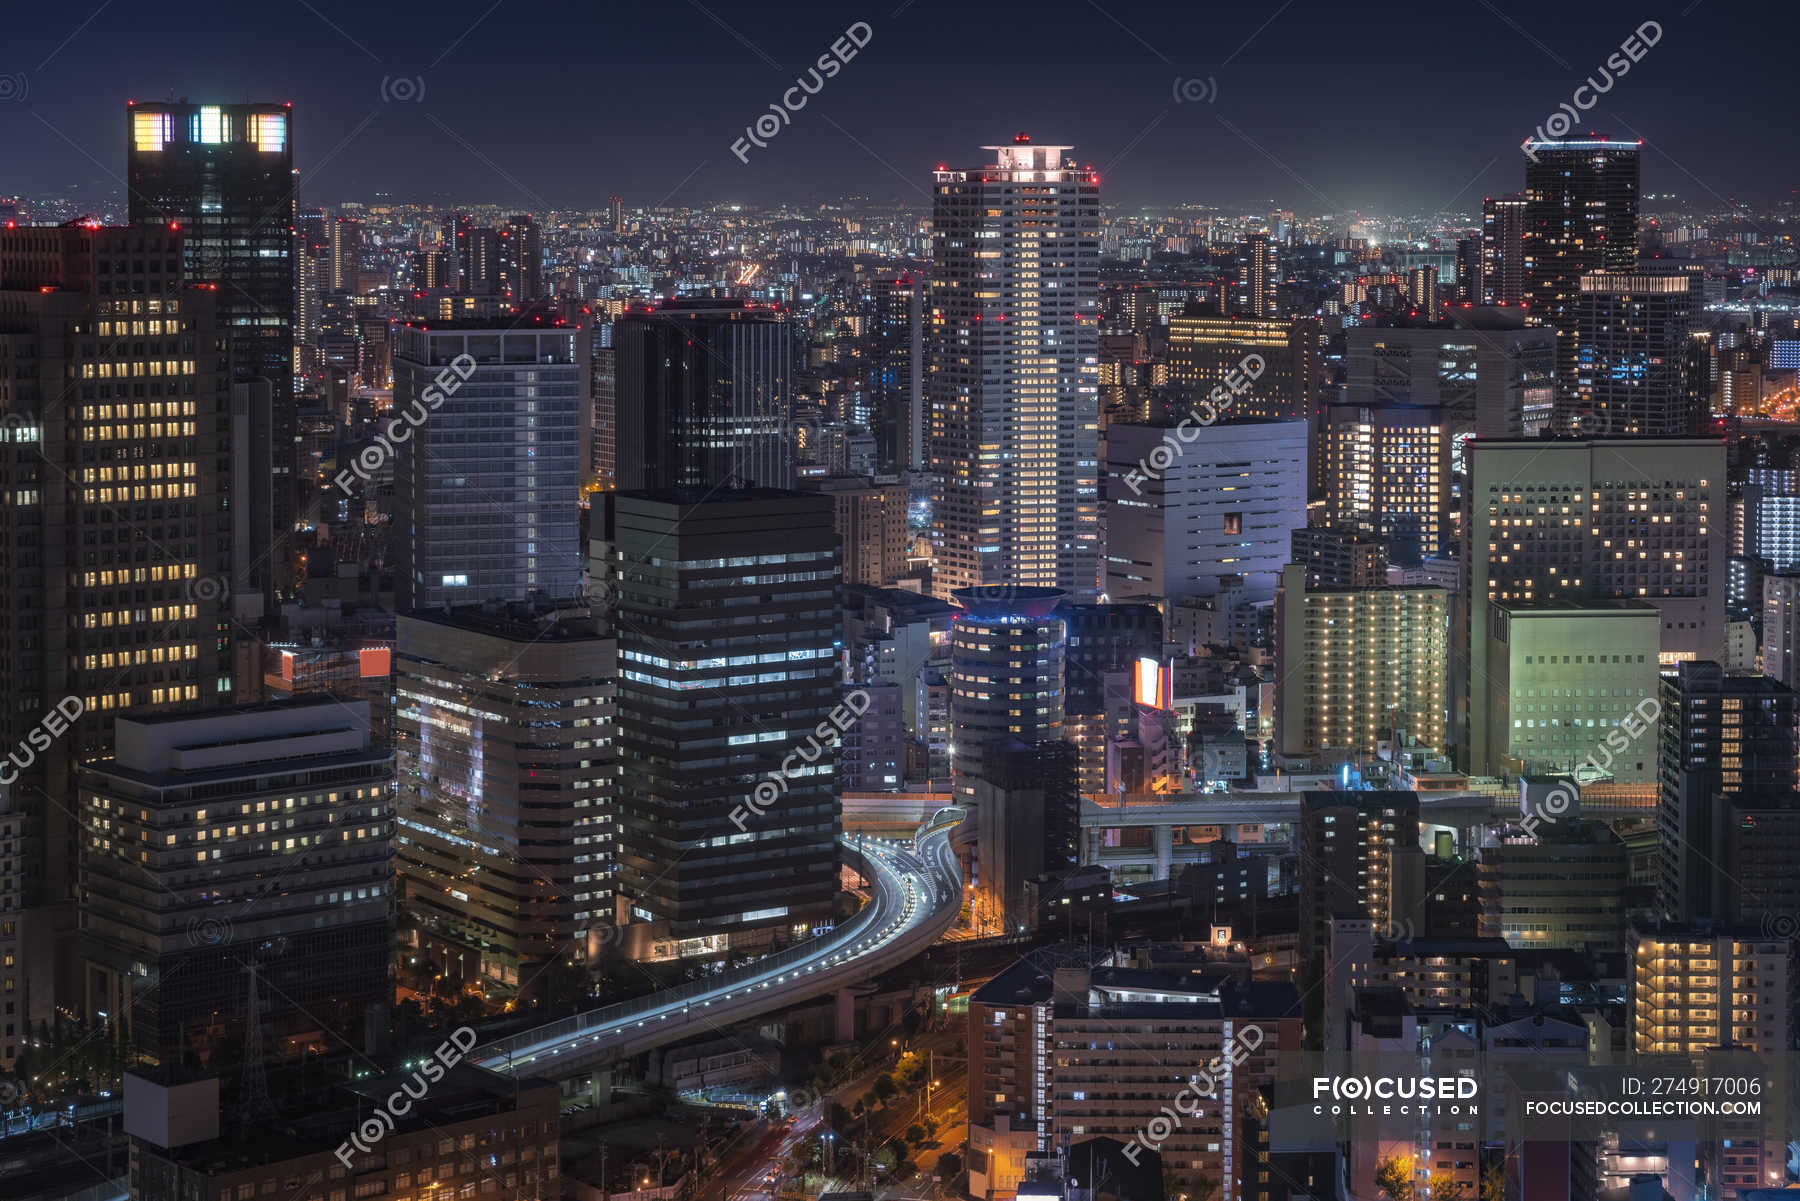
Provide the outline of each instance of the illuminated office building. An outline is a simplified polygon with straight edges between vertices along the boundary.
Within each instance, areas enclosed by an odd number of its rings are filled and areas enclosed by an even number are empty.
[[[1442,752],[1447,743],[1446,734],[1450,593],[1431,585],[1348,589],[1308,589],[1306,567],[1296,563],[1285,568],[1276,608],[1277,663],[1276,719],[1281,753],[1300,757],[1333,748],[1371,754],[1399,733],[1406,745]]]
[[[613,884],[618,763],[614,725],[618,646],[581,607],[469,606],[404,613],[397,618],[395,664],[398,867],[407,951],[443,965],[444,973],[482,981],[503,994],[525,987],[551,958],[590,959],[616,927]]]
[[[1233,311],[1253,317],[1274,318],[1279,312],[1277,290],[1280,278],[1277,247],[1269,234],[1265,232],[1251,235],[1239,249]]]
[[[1596,271],[1630,271],[1636,266],[1641,156],[1641,141],[1586,137],[1563,140],[1531,140],[1525,172],[1526,213],[1522,241],[1525,292],[1532,319],[1557,331],[1558,432],[1577,432],[1571,423],[1577,391],[1581,276]]]
[[[982,753],[989,743],[1017,740],[1027,745],[1061,737],[1064,719],[1067,622],[1055,610],[1065,596],[1057,589],[996,587],[957,590],[951,602],[959,607],[951,632],[950,710],[953,773],[960,777],[981,774]]]
[[[611,497],[619,621],[619,741],[623,772],[619,806],[619,880],[629,950],[641,958],[718,957],[733,949],[792,941],[831,921],[837,886],[839,815],[836,748],[818,730],[830,731],[840,710],[841,554],[829,498],[778,489],[699,488],[615,494]]]
[[[1247,390],[1236,398],[1229,410],[1230,416],[1276,420],[1309,420],[1313,415],[1322,381],[1321,332],[1316,318],[1283,319],[1242,316],[1219,317],[1191,308],[1168,319],[1168,380],[1191,390],[1195,402],[1204,399],[1252,354],[1263,360],[1261,371]]]
[[[392,1003],[391,954],[394,929],[392,753],[371,744],[367,702],[313,697],[250,706],[118,719],[113,755],[82,767],[80,798],[84,835],[81,947],[85,959],[83,1013],[120,1015],[124,1043],[158,1062],[181,1062],[190,1043],[218,1051],[220,1035],[241,1036],[249,965],[258,966],[262,1006],[276,1034],[327,1030],[337,1040],[361,1035],[367,1007]]]
[[[1725,445],[1711,439],[1472,440],[1466,448],[1469,478],[1462,549],[1469,592],[1454,662],[1470,662],[1470,679],[1457,683],[1456,693],[1466,697],[1467,771],[1500,775],[1500,759],[1488,740],[1494,695],[1479,648],[1488,645],[1494,602],[1642,600],[1657,606],[1661,617],[1660,656],[1663,663],[1719,657],[1724,637],[1726,503]]]
[[[270,385],[275,451],[271,458],[274,535],[290,530],[304,500],[289,439],[294,436],[294,340],[298,291],[294,259],[298,196],[293,156],[293,109],[287,104],[195,104],[184,102],[128,102],[126,113],[128,209],[132,224],[178,224],[182,233],[182,263],[190,283],[217,283],[217,319],[232,383],[263,379]],[[273,573],[258,573],[258,582],[280,581],[289,556],[278,551],[270,556]],[[251,558],[264,558],[264,548],[257,547]]]
[[[358,292],[363,238],[363,228],[361,222],[339,215],[329,226],[328,260],[329,264],[328,291],[339,294],[354,294]]]
[[[625,312],[612,326],[615,365],[615,476],[620,490],[656,489],[715,486],[790,488],[796,482],[791,327],[784,313],[736,300],[683,299]]]
[[[1422,407],[1333,405],[1325,410],[1322,439],[1327,518],[1331,523],[1372,531],[1387,544],[1390,562],[1406,567],[1446,554],[1452,541],[1451,434],[1443,409]]]
[[[995,161],[975,170],[937,170],[934,183],[929,465],[939,482],[933,517],[934,589],[942,599],[961,588],[1003,584],[1062,589],[1076,600],[1090,600],[1096,593],[1099,546],[1098,425],[1099,182],[1092,170],[1075,168],[1067,146],[1035,145],[1022,133],[1011,145],[987,146]]]
[[[395,602],[399,610],[494,600],[517,601],[534,594],[556,598],[577,595],[580,575],[579,512],[582,449],[578,432],[592,378],[587,329],[521,317],[507,322],[475,319],[396,326],[394,412],[385,424],[399,435],[395,468]]]

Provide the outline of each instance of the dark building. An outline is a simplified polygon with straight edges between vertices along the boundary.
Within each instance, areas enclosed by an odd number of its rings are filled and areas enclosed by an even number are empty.
[[[1306,527],[1294,530],[1291,537],[1292,562],[1306,567],[1306,588],[1311,589],[1362,589],[1387,586],[1387,552],[1385,543],[1371,533],[1351,528],[1335,527]]]
[[[624,768],[619,805],[619,888],[634,924],[629,944],[640,957],[716,955],[730,948],[798,937],[830,917],[837,886],[838,787],[833,714],[842,715],[837,650],[841,630],[839,545],[829,498],[779,489],[697,488],[611,496],[619,635],[619,745]]]
[[[1771,896],[1790,897],[1799,881],[1792,881],[1792,866],[1800,857],[1793,814],[1800,805],[1794,794],[1796,775],[1796,694],[1781,682],[1758,674],[1731,674],[1715,662],[1689,661],[1662,679],[1658,824],[1659,843],[1658,902],[1662,913],[1680,922],[1708,919],[1737,922],[1757,912],[1793,913],[1771,905]],[[1739,873],[1753,868],[1760,884],[1754,895]]]
[[[978,925],[1013,931],[1035,920],[1035,891],[1028,883],[1074,871],[1078,864],[1080,835],[1079,748],[1059,738],[1029,744],[1015,739],[990,744],[984,752],[982,777],[970,781],[971,799],[979,814],[977,851],[979,884],[972,900]]]
[[[185,1049],[243,1033],[250,968],[258,973],[261,1011],[276,1036],[326,1030],[339,1039],[359,1039],[367,1007],[392,1001],[390,961],[394,936],[392,752],[372,746],[367,702],[310,697],[236,708],[117,720],[115,754],[82,768],[80,806],[87,829],[83,860],[82,949],[86,961],[83,1015],[122,1014],[125,1043],[157,1062],[179,1061]]]
[[[1598,271],[1630,271],[1637,262],[1641,141],[1586,137],[1561,140],[1531,140],[1527,145],[1525,225],[1522,240],[1526,299],[1534,319],[1557,330],[1557,427],[1564,432],[1573,432],[1568,409],[1576,399],[1578,373],[1578,316],[1582,275]]]
[[[1410,791],[1307,792],[1302,794],[1300,840],[1301,952],[1304,961],[1329,950],[1331,920],[1342,916],[1370,920],[1376,931],[1394,935],[1415,919],[1423,887],[1418,795]]]
[[[495,231],[497,242],[497,276],[498,290],[517,304],[544,299],[541,235],[540,228],[531,214],[513,214],[504,227]]]
[[[1163,624],[1160,609],[1151,604],[1081,604],[1065,602],[1056,610],[1066,627],[1065,692],[1065,715],[1090,715],[1105,712],[1105,676],[1107,672],[1133,667],[1140,657],[1159,658],[1163,643]]]
[[[1697,272],[1601,271],[1582,275],[1577,305],[1578,355],[1577,389],[1571,414],[1576,430],[1599,437],[1637,436],[1677,437],[1702,435],[1709,413],[1710,380],[1697,372],[1690,346],[1703,305]]]
[[[923,342],[923,286],[911,277],[872,280],[869,295],[870,312],[868,389],[882,471],[890,472],[924,470],[925,417],[922,398],[924,357]]]
[[[791,329],[783,313],[737,300],[669,300],[655,308],[628,311],[612,326],[616,369],[615,475],[621,491],[719,485],[789,488],[795,483],[795,459]]]
[[[302,483],[292,454],[297,286],[294,251],[298,201],[293,160],[292,107],[285,104],[197,104],[182,102],[128,102],[126,117],[129,218],[132,224],[174,224],[183,232],[182,261],[189,282],[217,284],[217,314],[231,380],[267,379],[272,389],[272,419],[278,453],[272,456],[275,536],[291,530],[300,510]],[[270,556],[276,581],[285,575],[286,554]]]

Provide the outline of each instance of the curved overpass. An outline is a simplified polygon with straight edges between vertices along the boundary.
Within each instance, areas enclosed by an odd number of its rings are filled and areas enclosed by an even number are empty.
[[[872,881],[872,900],[841,928],[713,979],[693,982],[538,1027],[474,1049],[468,1058],[492,1070],[564,1078],[623,1057],[739,1022],[855,983],[908,960],[935,942],[954,920],[961,906],[961,876],[947,837],[954,824],[943,810],[921,827],[909,849],[868,842],[847,835],[840,838],[846,859]]]

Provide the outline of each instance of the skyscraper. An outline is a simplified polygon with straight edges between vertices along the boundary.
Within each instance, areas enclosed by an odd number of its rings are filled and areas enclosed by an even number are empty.
[[[64,903],[75,897],[78,855],[72,772],[76,763],[109,750],[114,718],[231,699],[234,681],[233,641],[226,605],[232,535],[221,493],[221,421],[226,418],[212,286],[184,287],[182,233],[163,225],[116,228],[74,224],[0,230],[0,477],[0,546],[11,548],[0,594],[9,615],[0,630],[0,745],[20,748],[12,802],[27,815],[36,871],[27,883],[32,906]],[[73,731],[36,753],[24,742],[28,732],[68,697],[77,700]],[[30,952],[39,964],[52,962],[47,944]],[[74,923],[66,905],[57,918]]]
[[[531,214],[512,214],[504,227],[496,231],[498,290],[517,304],[545,298],[542,271],[541,230]]]
[[[910,276],[871,281],[869,294],[871,305],[869,388],[870,402],[876,421],[878,451],[884,470],[895,472],[924,470],[925,462],[923,383],[924,356],[923,287]]]
[[[1641,142],[1591,138],[1531,141],[1526,169],[1526,211],[1522,242],[1526,298],[1533,320],[1557,330],[1558,339],[1557,382],[1559,431],[1573,432],[1565,413],[1576,401],[1578,372],[1580,277],[1594,271],[1629,271],[1636,265]]]
[[[615,475],[621,491],[721,485],[789,488],[795,481],[795,459],[791,328],[784,313],[738,300],[683,299],[625,313],[612,325],[616,373]]]
[[[642,959],[708,956],[800,937],[831,917],[837,885],[839,812],[832,716],[839,710],[840,554],[830,499],[814,494],[699,486],[673,491],[619,493],[611,496],[619,615],[619,745],[623,771],[619,807],[619,889],[629,920],[626,946]]]
[[[994,587],[958,590],[952,600],[959,608],[952,630],[951,708],[953,769],[958,776],[981,775],[983,753],[992,743],[1017,740],[1028,745],[1060,737],[1065,713],[1066,621],[1055,612],[1064,595],[1055,589]]]
[[[1232,416],[1284,420],[1311,420],[1322,380],[1321,327],[1315,318],[1281,319],[1212,315],[1195,305],[1168,319],[1168,369],[1170,382],[1187,387],[1197,402],[1254,354],[1263,364],[1247,391],[1237,397],[1230,410]]]
[[[1267,232],[1253,234],[1240,246],[1237,265],[1237,283],[1233,305],[1234,312],[1253,317],[1273,318],[1279,313],[1277,291],[1280,276],[1277,247]]]
[[[1634,435],[1677,437],[1700,434],[1707,417],[1709,381],[1697,376],[1689,348],[1702,304],[1697,291],[1702,280],[1694,273],[1592,272],[1582,275],[1577,305],[1578,363],[1577,387],[1569,415],[1571,427],[1588,436],[1616,437]]]
[[[1452,323],[1396,326],[1359,325],[1345,330],[1348,382],[1346,399],[1350,405],[1411,405],[1440,407],[1453,445],[1453,461],[1460,461],[1462,442],[1469,437],[1530,437],[1547,423],[1554,404],[1555,334],[1549,330],[1525,326],[1521,311],[1484,307],[1457,311]]]
[[[1327,521],[1377,533],[1387,544],[1389,561],[1397,565],[1414,567],[1424,558],[1447,556],[1451,538],[1451,434],[1444,409],[1396,405],[1364,406],[1331,404],[1325,411],[1321,443],[1326,494]]]
[[[394,412],[383,426],[397,450],[395,477],[396,606],[401,610],[486,600],[522,601],[533,592],[552,599],[577,595],[581,566],[578,504],[582,454],[578,432],[585,394],[592,380],[586,330],[539,317],[502,323],[474,319],[396,326]]]
[[[930,466],[939,481],[934,518],[934,589],[941,598],[965,587],[1005,584],[1061,588],[1079,601],[1095,595],[1098,546],[1098,176],[1067,159],[1068,146],[1035,145],[1022,133],[1009,145],[985,147],[995,160],[981,169],[936,171],[933,213],[934,260],[930,392]]]
[[[340,215],[331,222],[329,229],[329,257],[330,269],[327,290],[339,294],[355,294],[358,290],[362,244],[362,226],[359,221]]]
[[[1516,193],[1505,196],[1484,198],[1483,211],[1481,295],[1477,299],[1478,303],[1509,306],[1523,303],[1526,295],[1525,286],[1523,241],[1527,209],[1525,195]]]

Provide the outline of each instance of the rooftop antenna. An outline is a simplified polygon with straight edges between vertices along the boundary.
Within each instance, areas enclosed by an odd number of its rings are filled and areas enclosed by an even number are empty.
[[[249,1134],[258,1124],[274,1121],[278,1116],[269,1093],[265,1062],[256,965],[252,963],[245,966],[248,982],[248,996],[245,1035],[239,1099],[239,1120],[245,1134]]]

